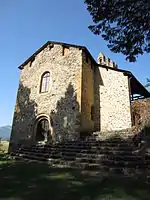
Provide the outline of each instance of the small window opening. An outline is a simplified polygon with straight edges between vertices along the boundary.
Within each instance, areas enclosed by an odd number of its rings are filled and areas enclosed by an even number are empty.
[[[116,68],[116,65],[113,61],[113,67]]]
[[[54,44],[50,44],[48,45],[49,51],[54,47]]]
[[[89,61],[87,53],[85,53],[86,61],[87,64]]]
[[[99,59],[100,64],[102,64],[102,58]]]
[[[103,56],[103,61],[106,62],[106,58],[107,57]]]
[[[94,121],[94,106],[92,104],[91,109],[91,120]]]
[[[69,53],[69,47],[64,46],[63,49],[63,53],[62,51],[63,56],[67,56]]]
[[[92,61],[91,63],[91,69],[93,70],[94,69],[94,65]]]
[[[35,57],[31,57],[33,58],[30,60],[30,67],[31,67],[33,62],[35,61]]]

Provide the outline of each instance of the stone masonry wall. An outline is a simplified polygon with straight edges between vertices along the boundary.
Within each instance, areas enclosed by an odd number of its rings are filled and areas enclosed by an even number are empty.
[[[97,125],[97,130],[98,128],[98,124],[100,127],[100,131],[104,131],[119,130],[129,128],[131,127],[131,112],[130,103],[129,90],[128,77],[126,76],[121,72],[116,71],[105,68],[99,67],[100,68],[95,70],[97,70],[95,74],[95,89],[96,87],[95,98],[96,106],[95,110],[101,113],[95,113],[95,115],[100,117],[95,118],[99,120],[95,122]]]
[[[37,55],[33,61],[28,63],[21,71],[20,81],[15,109],[11,139],[12,141],[17,142],[26,140],[33,141],[35,137],[35,126],[36,120],[39,116],[43,115],[53,119],[53,126],[55,135],[59,137],[63,137],[72,138],[77,136],[77,131],[80,126],[81,97],[81,84],[82,62],[82,50],[78,48],[69,47],[69,51],[68,55],[62,56],[63,49],[62,45],[56,44],[51,48],[49,45]],[[40,87],[41,78],[42,74],[47,71],[50,72],[50,78],[51,76],[49,92],[45,93],[39,93]]]
[[[132,113],[133,125],[136,131],[135,133],[136,135],[139,131],[144,130],[144,135],[146,151],[149,153],[150,151],[150,98],[144,98],[146,99],[141,99],[132,101]]]
[[[100,106],[100,86],[103,86],[103,81],[100,73],[100,69],[97,67],[95,67],[94,72],[94,125],[95,131],[100,131],[101,129],[101,115],[100,111],[101,113]]]
[[[144,98],[146,99],[141,99],[132,101],[132,111],[133,125],[137,127],[142,126],[146,126],[150,127],[150,98]]]
[[[82,58],[83,58],[82,67],[82,90],[81,107],[81,131],[85,132],[86,131],[93,131],[94,129],[94,118],[93,120],[91,114],[91,109],[93,105],[94,107],[94,67],[91,61],[90,56],[89,58],[85,51],[83,51]]]

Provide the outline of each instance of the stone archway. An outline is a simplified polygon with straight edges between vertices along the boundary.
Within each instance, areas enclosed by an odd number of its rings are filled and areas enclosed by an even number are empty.
[[[35,132],[35,141],[38,142],[45,142],[49,141],[49,140],[51,133],[50,122],[48,117],[44,116],[39,116],[41,117],[38,117],[36,121]]]

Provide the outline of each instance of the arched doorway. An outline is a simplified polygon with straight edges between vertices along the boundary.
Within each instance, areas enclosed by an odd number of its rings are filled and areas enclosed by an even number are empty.
[[[37,142],[48,141],[50,134],[50,128],[48,119],[45,117],[41,117],[37,120],[36,131],[36,140]]]

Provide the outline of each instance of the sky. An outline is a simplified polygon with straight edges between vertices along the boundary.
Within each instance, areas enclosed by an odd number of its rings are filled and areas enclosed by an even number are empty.
[[[141,83],[146,84],[146,77],[150,77],[150,54],[145,54],[139,57],[135,63],[130,63],[126,61],[124,56],[120,54],[115,54],[110,51],[107,46],[107,42],[103,40],[100,36],[95,36],[87,27],[93,23],[90,15],[86,9],[86,5],[84,4],[84,0],[12,0],[0,1],[0,44],[1,48],[0,59],[0,67],[1,71],[0,76],[0,89],[1,93],[0,104],[0,126],[7,125],[7,124],[11,125],[12,123],[14,108],[18,86],[20,73],[18,67],[21,64],[40,47],[49,40],[74,44],[86,46],[89,50],[94,58],[96,59],[100,51],[101,51],[117,63],[121,69],[125,69],[131,71],[138,79]]]

